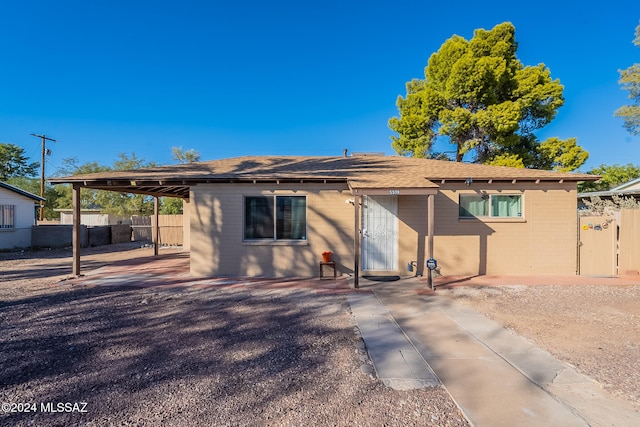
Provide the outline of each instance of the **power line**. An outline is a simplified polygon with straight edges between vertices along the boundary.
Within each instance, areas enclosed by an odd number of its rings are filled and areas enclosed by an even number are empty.
[[[40,197],[44,198],[45,181],[45,159],[46,155],[51,154],[51,151],[46,149],[46,141],[58,142],[57,140],[47,137],[44,134],[40,135],[33,133],[31,135],[36,137],[41,138],[42,142],[41,165],[41,174],[40,193]],[[39,219],[41,222],[44,218],[44,201],[40,201]]]

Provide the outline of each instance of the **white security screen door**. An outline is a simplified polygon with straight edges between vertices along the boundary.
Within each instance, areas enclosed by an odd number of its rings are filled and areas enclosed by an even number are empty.
[[[398,209],[397,196],[364,196],[362,206],[362,270],[383,271],[397,271],[398,226],[397,213]]]

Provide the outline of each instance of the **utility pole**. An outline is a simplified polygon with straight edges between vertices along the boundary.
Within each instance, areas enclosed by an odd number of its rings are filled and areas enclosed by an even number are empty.
[[[42,142],[41,172],[40,197],[44,198],[45,178],[45,158],[47,154],[50,154],[50,150],[46,150],[46,141],[58,142],[57,140],[47,137],[44,134],[40,135],[34,133],[30,135],[41,138]],[[44,218],[44,201],[40,201],[39,219],[41,222]]]

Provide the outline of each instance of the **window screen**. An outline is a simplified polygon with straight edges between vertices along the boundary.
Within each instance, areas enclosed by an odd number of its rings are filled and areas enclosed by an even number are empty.
[[[301,196],[245,196],[244,240],[268,239],[283,240],[306,240],[306,196]]]

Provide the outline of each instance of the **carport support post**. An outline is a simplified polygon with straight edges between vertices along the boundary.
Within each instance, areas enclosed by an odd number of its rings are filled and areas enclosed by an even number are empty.
[[[434,222],[434,210],[435,208],[434,195],[429,193],[428,198],[428,219],[427,217],[428,225],[427,231],[428,233],[428,255],[429,259],[434,258],[434,233],[435,229]],[[433,271],[430,269],[428,269],[428,283],[430,290],[434,290],[432,277]]]
[[[159,252],[159,200],[158,196],[154,196],[154,217],[153,236],[154,256],[157,256]]]
[[[72,198],[73,212],[72,244],[72,268],[74,276],[80,276],[80,263],[81,241],[81,211],[80,184],[75,183],[73,186]]]
[[[360,214],[359,210],[360,200],[360,196],[355,194],[354,199],[354,260],[354,288],[359,288],[359,268],[360,246]]]

